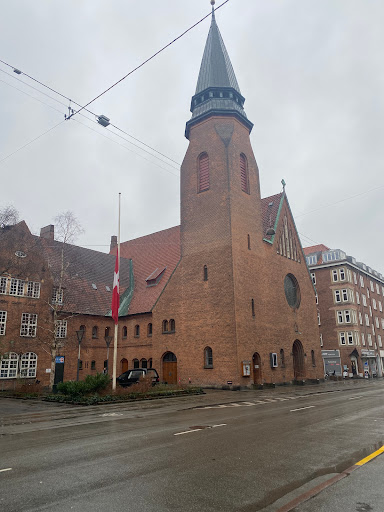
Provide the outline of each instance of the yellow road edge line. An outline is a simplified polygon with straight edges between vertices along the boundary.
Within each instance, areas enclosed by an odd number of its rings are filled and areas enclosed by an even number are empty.
[[[381,447],[381,448],[364,458],[354,465],[361,466],[365,464],[376,457],[382,453],[384,453],[384,446]]]

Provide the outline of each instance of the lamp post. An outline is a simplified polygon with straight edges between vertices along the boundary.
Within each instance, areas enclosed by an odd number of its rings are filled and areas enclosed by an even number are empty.
[[[79,377],[80,361],[80,350],[81,342],[83,338],[84,334],[84,330],[77,330],[76,333],[78,341],[78,353],[77,372],[77,376],[76,381],[79,381]]]
[[[112,336],[106,335],[105,336],[105,341],[107,348],[107,356],[106,363],[107,361],[106,368],[106,373],[108,373],[109,365],[109,349],[112,339],[113,339]]]

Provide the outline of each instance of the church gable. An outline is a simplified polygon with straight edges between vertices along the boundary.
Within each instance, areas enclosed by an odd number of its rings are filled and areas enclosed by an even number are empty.
[[[277,195],[262,199],[263,207],[264,231],[266,234],[264,240],[265,241],[275,245],[277,254],[288,259],[301,263],[303,257],[301,245],[294,221],[285,192]],[[268,229],[273,230],[275,234],[269,234]]]

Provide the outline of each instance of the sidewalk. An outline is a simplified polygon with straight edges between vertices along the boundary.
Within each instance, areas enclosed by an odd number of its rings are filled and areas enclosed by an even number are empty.
[[[382,453],[374,459],[359,467],[337,482],[323,490],[320,493],[294,508],[281,508],[276,512],[283,512],[291,510],[297,512],[319,512],[340,511],[351,511],[364,512],[369,511],[384,512],[384,457]]]

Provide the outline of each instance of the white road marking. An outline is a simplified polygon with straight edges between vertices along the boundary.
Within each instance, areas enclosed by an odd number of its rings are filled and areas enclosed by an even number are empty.
[[[0,469],[0,472],[4,472],[12,470],[12,468],[7,468],[3,469]]]
[[[103,413],[105,414],[101,414],[100,416],[105,417],[122,416],[124,414],[122,413]]]
[[[292,412],[293,412],[306,409],[312,408],[316,407],[312,405],[313,406],[309,406],[296,409],[292,410],[289,411]]]
[[[257,404],[253,402],[243,402],[240,404],[247,406],[254,406]]]
[[[186,434],[203,430],[225,426],[228,424],[216,424],[216,425],[204,427],[204,428],[193,429],[186,431],[173,434],[175,436]]]
[[[363,396],[354,396],[356,397],[351,397],[348,399],[352,400],[356,399],[363,398]]]
[[[176,436],[186,434],[199,431],[204,430],[202,429],[192,429],[192,430],[176,433],[173,435]]]

